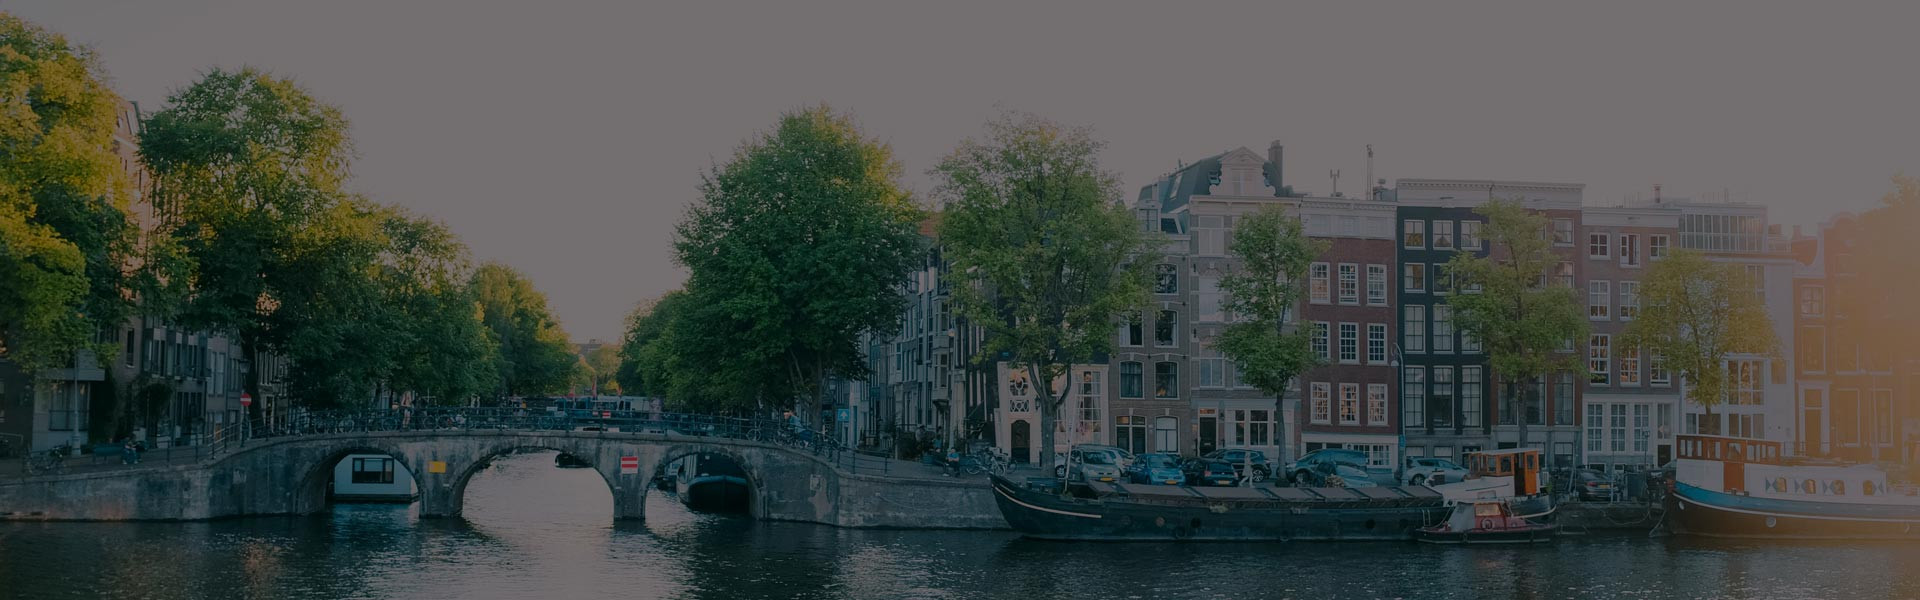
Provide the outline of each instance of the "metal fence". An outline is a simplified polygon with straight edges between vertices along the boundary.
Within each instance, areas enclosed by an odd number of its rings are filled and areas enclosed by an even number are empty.
[[[143,465],[191,464],[218,457],[242,446],[274,439],[400,431],[589,431],[608,435],[655,434],[721,441],[746,441],[782,446],[814,455],[852,473],[890,474],[894,460],[856,453],[826,433],[778,419],[642,411],[572,410],[545,411],[516,408],[427,408],[396,411],[304,411],[271,425],[259,421],[219,426],[201,444],[127,453],[118,445],[95,445],[98,451],[83,454],[64,449],[35,452],[0,461],[0,476],[46,475],[128,468]]]

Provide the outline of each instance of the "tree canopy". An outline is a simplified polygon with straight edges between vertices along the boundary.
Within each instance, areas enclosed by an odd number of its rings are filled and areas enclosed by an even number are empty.
[[[1071,365],[1088,362],[1111,349],[1114,318],[1146,307],[1150,267],[1156,260],[1156,247],[1123,204],[1114,176],[1098,166],[1100,147],[1089,129],[1065,127],[1031,114],[1007,113],[987,124],[984,138],[964,140],[933,169],[946,207],[938,229],[956,312],[986,333],[977,361],[993,361],[1004,355],[1014,367],[1028,370],[1041,412],[1041,465],[1052,466],[1055,425],[1065,390],[1060,388]]]
[[[1588,337],[1589,327],[1582,300],[1569,282],[1555,281],[1549,276],[1561,261],[1547,236],[1549,220],[1511,200],[1495,200],[1475,210],[1488,219],[1482,235],[1491,253],[1483,258],[1463,249],[1448,263],[1448,271],[1455,279],[1456,292],[1446,298],[1460,331],[1482,343],[1493,371],[1508,387],[1520,412],[1538,402],[1535,384],[1554,372],[1586,372],[1580,355],[1566,350],[1569,345],[1581,347]],[[1526,418],[1518,418],[1520,443],[1526,444]]]
[[[124,266],[132,250],[133,229],[125,213],[131,189],[113,139],[120,99],[104,85],[99,61],[92,52],[9,14],[0,13],[0,194],[0,355],[31,371],[67,363],[82,348],[108,353],[112,345],[92,346],[92,335],[106,324],[117,323],[129,313]]]
[[[1312,331],[1291,325],[1302,293],[1299,282],[1306,281],[1309,266],[1327,247],[1306,237],[1299,219],[1289,216],[1281,206],[1268,206],[1240,218],[1233,231],[1233,240],[1228,250],[1237,263],[1236,270],[1222,278],[1219,286],[1225,294],[1225,307],[1235,321],[1225,327],[1213,345],[1224,355],[1234,361],[1242,379],[1280,401],[1296,376],[1319,363],[1311,348]]]
[[[861,133],[850,117],[822,106],[783,113],[774,127],[741,145],[729,161],[704,174],[699,196],[676,229],[674,257],[690,273],[685,288],[689,305],[675,317],[691,335],[673,335],[676,360],[701,373],[675,371],[675,390],[709,375],[732,383],[719,388],[702,385],[719,409],[790,405],[801,398],[817,401],[829,377],[865,378],[865,366],[859,339],[864,332],[894,332],[904,305],[902,285],[909,271],[924,260],[924,243],[915,230],[921,214],[897,181],[901,169],[888,146]]]
[[[473,274],[470,285],[478,302],[480,317],[498,351],[495,367],[501,395],[510,396],[540,395],[565,389],[579,360],[567,336],[549,310],[545,296],[532,285],[531,281],[514,269],[498,263],[486,263]]]
[[[1697,251],[1681,249],[1653,263],[1641,283],[1641,309],[1627,327],[1622,344],[1645,347],[1659,366],[1681,372],[1686,377],[1685,396],[1712,416],[1712,408],[1725,400],[1731,381],[1726,360],[1730,354],[1776,355],[1778,342],[1756,283],[1739,264],[1715,262]]]

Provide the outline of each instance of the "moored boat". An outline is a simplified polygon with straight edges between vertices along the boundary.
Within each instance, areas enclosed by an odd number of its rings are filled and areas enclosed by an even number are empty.
[[[1887,485],[1885,472],[1869,465],[1823,464],[1783,457],[1779,442],[1706,435],[1679,435],[1673,485],[1668,496],[1670,524],[1677,533],[1717,537],[1858,540],[1878,539],[1920,540],[1920,498],[1911,490],[1897,490]]]
[[[1448,510],[1441,495],[1426,487],[1314,488],[1231,487],[1207,488],[1106,483],[1073,486],[1071,494],[1060,494],[1057,480],[1019,481],[993,474],[992,487],[1004,517],[1014,529],[1031,538],[1078,540],[1226,540],[1230,541],[1409,540],[1413,530],[1444,518]]]
[[[1414,534],[1416,540],[1429,543],[1446,544],[1487,544],[1547,542],[1552,540],[1556,529],[1554,525],[1538,523],[1514,515],[1510,503],[1501,499],[1456,503],[1450,516],[1442,523],[1417,529]]]
[[[1551,496],[1543,491],[1542,456],[1539,449],[1521,448],[1470,453],[1465,460],[1469,475],[1461,481],[1428,484],[1450,502],[1469,503],[1491,500],[1503,500],[1518,518],[1541,520],[1549,518],[1555,509]]]
[[[562,452],[555,457],[555,466],[561,468],[587,468],[592,466],[590,463],[580,458],[568,453]]]

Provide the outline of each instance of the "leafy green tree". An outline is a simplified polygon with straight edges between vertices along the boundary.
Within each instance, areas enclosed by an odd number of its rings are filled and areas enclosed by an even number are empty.
[[[949,261],[955,312],[986,332],[978,362],[1005,355],[1014,367],[1027,369],[1041,409],[1041,466],[1052,467],[1055,425],[1065,395],[1062,386],[1071,365],[1086,362],[1111,349],[1113,319],[1145,307],[1150,297],[1148,267],[1155,263],[1153,244],[1121,202],[1115,178],[1097,165],[1100,146],[1087,128],[1068,128],[1030,114],[1008,113],[988,123],[984,140],[966,139],[933,169],[947,206],[938,229],[945,259]]]
[[[481,319],[476,291],[468,284],[472,271],[465,248],[442,224],[390,208],[381,217],[388,248],[379,261],[381,288],[398,327],[388,337],[394,343],[385,385],[391,389],[412,390],[438,404],[456,405],[498,389],[497,349]]]
[[[1489,219],[1482,235],[1491,253],[1480,258],[1465,250],[1457,254],[1448,265],[1459,292],[1446,298],[1460,331],[1482,342],[1491,366],[1517,401],[1520,446],[1527,444],[1527,409],[1539,402],[1536,384],[1552,373],[1565,371],[1586,372],[1579,355],[1563,350],[1570,342],[1576,345],[1588,338],[1589,326],[1581,297],[1570,287],[1549,281],[1549,274],[1560,261],[1545,234],[1549,220],[1524,208],[1518,201],[1495,200],[1475,210]]]
[[[497,263],[487,263],[473,274],[471,285],[479,304],[481,318],[498,350],[497,369],[500,395],[507,396],[541,395],[565,389],[579,360],[567,336],[549,310],[545,296],[534,288],[530,280],[511,268]]]
[[[664,336],[671,320],[685,301],[686,295],[683,291],[674,290],[658,298],[641,303],[628,315],[626,328],[619,351],[619,363],[614,377],[625,392],[640,395],[657,397],[665,395],[668,386],[664,383],[667,377],[659,357],[647,358],[650,352],[656,354],[665,351],[667,345],[653,346],[654,342]]]
[[[1882,197],[1881,204],[1829,233],[1827,256],[1845,258],[1831,263],[1836,271],[1856,276],[1831,278],[1825,293],[1825,311],[1836,317],[1829,320],[1835,336],[1860,342],[1862,352],[1871,359],[1893,365],[1904,365],[1917,356],[1911,340],[1920,339],[1920,313],[1910,309],[1920,301],[1920,262],[1911,258],[1920,254],[1920,242],[1916,242],[1915,232],[1920,231],[1920,179],[1898,174],[1892,179],[1893,189]],[[1851,237],[1851,248],[1839,246],[1840,237]]]
[[[1224,327],[1214,346],[1235,363],[1242,379],[1276,399],[1275,416],[1280,414],[1285,391],[1301,372],[1319,363],[1311,348],[1312,331],[1295,326],[1293,322],[1302,293],[1299,282],[1305,281],[1311,262],[1326,250],[1326,245],[1307,238],[1300,222],[1278,206],[1269,206],[1239,219],[1229,251],[1238,264],[1235,270],[1221,279],[1220,286],[1225,293],[1225,306],[1234,316],[1234,322]],[[1286,431],[1282,422],[1278,430]]]
[[[621,362],[620,356],[621,348],[613,345],[605,345],[591,351],[584,357],[588,366],[591,370],[593,378],[591,383],[593,388],[604,394],[621,395],[622,389],[616,375]]]
[[[130,188],[113,139],[119,98],[104,85],[99,61],[92,52],[9,14],[0,13],[0,122],[0,355],[31,371],[68,363],[83,348],[107,356],[113,345],[91,345],[92,334],[104,326],[119,323],[130,313],[123,271],[131,252],[132,228],[125,214]]]
[[[1704,409],[1710,423],[1715,423],[1713,408],[1723,402],[1729,391],[1731,380],[1726,357],[1732,353],[1776,355],[1778,342],[1757,285],[1739,264],[1715,262],[1694,250],[1679,250],[1652,264],[1641,284],[1641,309],[1628,326],[1621,342],[1631,347],[1644,347],[1661,366],[1683,373],[1686,398]]]
[[[814,416],[829,377],[865,378],[865,369],[858,337],[865,331],[890,332],[897,329],[904,300],[901,284],[923,257],[923,243],[915,229],[920,214],[897,183],[900,168],[888,146],[864,136],[850,118],[823,106],[784,113],[773,129],[743,144],[729,161],[704,176],[700,197],[676,229],[675,259],[690,272],[685,288],[690,308],[677,316],[694,335],[675,336],[679,359],[698,359],[687,366],[755,385],[725,387],[738,395],[713,408],[785,407],[803,399],[816,408],[797,412]],[[686,382],[706,377],[689,373]]]

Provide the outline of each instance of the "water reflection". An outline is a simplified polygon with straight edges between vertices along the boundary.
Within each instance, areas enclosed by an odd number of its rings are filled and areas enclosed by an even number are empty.
[[[1232,598],[1287,597],[1535,598],[1610,597],[1693,598],[1920,597],[1920,546],[1893,544],[1780,544],[1648,539],[1644,534],[1581,537],[1546,546],[1450,548],[1401,543],[1313,544],[1110,544],[1031,541],[1005,533],[855,530],[690,513],[669,493],[649,493],[646,522],[613,522],[609,489],[594,471],[553,469],[551,453],[505,456],[469,484],[465,519],[418,519],[415,507],[387,505],[340,505],[327,515],[226,520],[206,523],[0,523],[0,598],[895,598]]]

